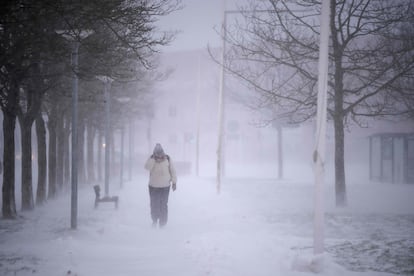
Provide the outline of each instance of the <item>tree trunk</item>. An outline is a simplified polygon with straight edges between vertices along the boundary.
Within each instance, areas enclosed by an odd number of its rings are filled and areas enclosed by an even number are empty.
[[[42,97],[41,90],[42,92],[42,83],[41,78],[35,77],[30,80],[28,88],[24,90],[25,96],[24,101],[21,105],[17,104],[17,114],[19,121],[21,131],[22,157],[22,185],[21,183],[22,191],[22,210],[32,210],[34,207],[33,191],[32,176],[32,127],[35,120],[39,115],[41,107]],[[37,62],[31,69],[34,76],[40,76],[41,74],[40,62]]]
[[[64,123],[63,114],[57,117],[56,126],[57,147],[56,162],[56,178],[57,188],[62,191],[64,180],[64,153],[65,141],[64,136],[65,138],[64,129]]]
[[[52,112],[47,124],[49,136],[48,155],[48,189],[48,198],[54,198],[56,195],[56,145],[57,138],[56,135],[56,122],[55,118],[51,118],[54,116],[53,112]]]
[[[78,175],[79,183],[84,184],[85,184],[86,180],[85,163],[85,153],[84,149],[85,141],[85,121],[81,118],[79,118],[78,123],[78,152],[77,156],[78,168]]]
[[[33,193],[32,182],[32,141],[31,137],[32,133],[32,120],[25,119],[23,118],[19,119],[20,127],[21,131],[22,161],[21,184],[22,210],[32,210],[34,207]]]
[[[344,127],[343,118],[338,116],[334,118],[335,143],[335,180],[336,202],[336,206],[346,206],[347,204],[346,192],[345,171],[345,165],[344,158],[345,160],[344,153],[345,155],[344,148]]]
[[[36,119],[36,129],[38,149],[38,177],[36,197],[36,205],[40,205],[44,203],[46,199],[46,189],[47,191],[46,182],[47,165],[46,148],[46,136],[45,123],[41,113],[40,112]]]
[[[88,182],[90,183],[94,183],[95,181],[94,156],[94,152],[93,149],[95,134],[96,131],[94,126],[90,124],[88,124],[87,131],[87,168]]]
[[[331,0],[330,30],[331,32],[332,43],[334,59],[334,104],[333,116],[335,137],[335,183],[336,205],[342,207],[347,205],[346,194],[345,169],[344,156],[344,119],[346,114],[344,112],[344,88],[343,79],[344,73],[342,64],[343,50],[343,45],[340,44],[338,37],[339,36],[335,25],[335,1]]]
[[[11,114],[8,112],[3,112],[3,132],[4,136],[3,159],[3,175],[2,198],[2,212],[3,218],[13,218],[17,215],[16,211],[15,194],[15,134],[16,116]]]
[[[346,197],[345,166],[344,157],[344,119],[343,96],[344,95],[343,88],[343,81],[342,62],[340,58],[341,55],[337,53],[335,62],[336,66],[335,71],[335,89],[334,110],[333,114],[335,143],[335,183],[336,205],[340,207],[346,206],[347,202]]]
[[[98,153],[97,160],[98,158],[97,162],[98,180],[100,183],[102,180],[102,140],[103,142],[102,136],[99,130],[98,135],[98,140],[97,151]]]

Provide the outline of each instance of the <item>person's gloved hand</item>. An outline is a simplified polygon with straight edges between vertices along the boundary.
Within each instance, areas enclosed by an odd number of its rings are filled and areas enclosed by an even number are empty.
[[[175,191],[176,189],[176,183],[172,183],[172,190]]]

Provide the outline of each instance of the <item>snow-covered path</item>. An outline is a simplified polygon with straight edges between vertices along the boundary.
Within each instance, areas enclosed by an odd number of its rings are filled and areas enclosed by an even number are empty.
[[[218,276],[269,275],[312,275],[312,272],[300,272],[302,265],[308,265],[312,250],[312,185],[308,183],[278,182],[274,180],[237,179],[225,181],[221,195],[216,195],[214,179],[190,178],[180,178],[177,192],[170,192],[169,213],[169,223],[165,229],[152,229],[151,224],[146,176],[136,176],[133,181],[124,183],[124,189],[111,188],[111,194],[120,196],[119,208],[115,211],[113,203],[100,204],[97,209],[93,209],[94,195],[92,187],[82,187],[79,192],[79,207],[78,230],[69,230],[69,196],[61,197],[32,212],[22,213],[23,218],[13,221],[0,221],[0,275],[66,275],[68,271],[79,276],[121,275],[172,275],[189,276],[214,275]],[[337,210],[331,201],[327,200],[326,230],[326,252],[322,275],[382,275],[376,270],[407,274],[413,273],[414,247],[414,208],[413,204],[414,188],[408,185],[391,187],[380,185],[372,194],[372,186],[349,186],[350,208]],[[397,197],[393,204],[381,201],[381,197],[389,198]],[[376,199],[365,205],[367,195]],[[327,197],[332,198],[332,191],[328,186]],[[366,272],[350,272],[350,268]],[[335,263],[341,263],[348,269],[341,267]]]

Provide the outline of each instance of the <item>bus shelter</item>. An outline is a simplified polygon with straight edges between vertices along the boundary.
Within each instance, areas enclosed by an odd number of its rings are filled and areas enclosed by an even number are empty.
[[[414,184],[414,133],[379,133],[369,136],[369,143],[370,146],[369,151],[370,156],[369,160],[370,164],[370,180],[375,181],[391,183],[410,183]]]

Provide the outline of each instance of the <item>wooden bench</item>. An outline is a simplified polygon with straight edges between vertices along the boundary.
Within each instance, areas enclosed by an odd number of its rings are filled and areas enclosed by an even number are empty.
[[[100,195],[100,186],[98,185],[93,186],[95,193],[95,208],[97,208],[100,202],[101,203],[109,202],[113,202],[115,203],[115,207],[117,210],[118,206],[118,196],[111,196],[113,197],[106,196],[101,198]]]

